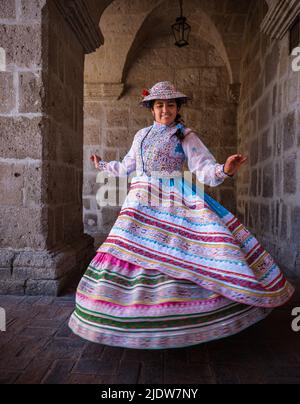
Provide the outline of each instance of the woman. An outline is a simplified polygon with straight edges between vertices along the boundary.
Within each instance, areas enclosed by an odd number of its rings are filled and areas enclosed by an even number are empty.
[[[181,106],[189,97],[177,91],[170,82],[160,82],[144,93],[141,105],[150,109],[154,118],[154,124],[137,132],[129,151],[122,161],[105,162],[97,155],[91,156],[96,168],[116,176],[126,175],[136,172],[119,215],[106,240],[99,248],[78,286],[76,296],[76,309],[70,318],[69,325],[73,332],[85,339],[103,344],[130,348],[151,349],[173,348],[193,345],[235,334],[266,317],[272,310],[288,301],[294,292],[293,286],[289,284],[270,255],[236,217],[208,195],[195,189],[194,185],[183,177],[182,168],[185,161],[200,183],[216,186],[222,183],[226,178],[234,176],[247,158],[239,154],[229,156],[224,164],[219,164],[194,132],[184,127],[179,114]]]

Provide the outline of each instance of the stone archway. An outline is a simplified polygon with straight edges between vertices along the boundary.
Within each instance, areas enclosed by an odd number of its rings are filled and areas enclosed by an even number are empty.
[[[240,1],[237,10],[225,2],[214,11],[209,2],[196,0],[185,1],[185,12],[192,26],[192,45],[188,48],[179,50],[174,47],[170,33],[170,27],[178,15],[178,4],[174,1],[138,2],[118,1],[113,2],[103,13],[100,24],[106,40],[103,46],[94,53],[86,57],[85,70],[85,151],[84,202],[85,230],[95,238],[95,246],[105,238],[117,215],[120,207],[98,209],[95,199],[95,193],[98,189],[95,183],[95,172],[89,161],[88,156],[93,153],[101,155],[104,160],[119,160],[126,154],[135,132],[149,123],[150,115],[136,107],[141,88],[164,79],[171,79],[186,92],[191,91],[195,104],[186,110],[187,123],[200,132],[204,141],[219,161],[223,161],[227,156],[236,152],[237,142],[235,118],[239,93],[239,70],[242,23],[246,18],[249,2]],[[226,202],[229,209],[235,212],[234,184],[226,184],[222,188],[207,191],[218,199]],[[168,38],[164,50],[161,46],[149,45],[144,53],[143,46],[150,37],[156,38],[158,43],[163,38]],[[194,91],[194,80],[198,80],[197,86],[201,87],[200,78],[200,69],[203,90]],[[221,23],[222,12],[226,14],[226,25]],[[185,70],[181,64],[182,59],[190,62],[185,64]],[[170,69],[170,63],[174,63],[174,70]],[[143,59],[138,59],[142,51]],[[152,75],[151,69],[158,73]],[[127,78],[131,71],[131,79]],[[134,69],[140,64],[140,69]],[[164,64],[169,66],[166,70]]]

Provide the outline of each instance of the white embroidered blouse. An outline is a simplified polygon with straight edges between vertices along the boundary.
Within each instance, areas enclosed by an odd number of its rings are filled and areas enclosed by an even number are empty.
[[[197,179],[201,182],[212,187],[220,185],[225,178],[232,177],[224,173],[224,164],[219,164],[214,157],[200,139],[197,134],[190,129],[184,128],[184,139],[180,141],[175,134],[178,129],[175,122],[169,126],[154,122],[152,126],[142,129],[135,134],[133,141],[132,146],[121,162],[119,161],[112,161],[108,162],[101,160],[98,164],[99,171],[106,171],[114,176],[125,176],[135,171],[137,175],[145,174],[151,176],[153,172],[161,174],[161,176],[174,174],[182,172],[182,168],[185,161],[187,162],[189,170],[196,175]]]

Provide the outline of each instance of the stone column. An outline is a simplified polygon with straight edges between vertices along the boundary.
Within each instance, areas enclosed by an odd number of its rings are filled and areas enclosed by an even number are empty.
[[[93,238],[83,233],[82,210],[83,155],[83,81],[84,53],[93,51],[101,42],[100,32],[89,17],[88,10],[82,1],[60,2],[59,8],[54,0],[6,0],[1,2],[0,13],[0,47],[4,48],[6,59],[5,68],[0,73],[0,186],[1,190],[0,205],[0,294],[60,294],[70,281],[80,277],[94,254]]]

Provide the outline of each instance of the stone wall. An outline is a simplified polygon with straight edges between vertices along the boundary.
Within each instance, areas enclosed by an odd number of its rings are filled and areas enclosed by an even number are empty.
[[[258,28],[267,10],[262,1],[257,1],[255,7],[251,8],[247,23],[241,77],[242,86],[240,107],[238,117],[239,137],[238,142],[240,151],[250,156],[248,166],[244,168],[237,182],[237,193],[238,211],[245,224],[256,234],[258,238],[289,274],[299,276],[300,266],[300,256],[299,252],[300,242],[300,150],[300,76],[299,72],[293,72],[291,67],[293,57],[289,55],[289,39],[288,32],[281,41],[272,40],[267,36],[259,32]]]
[[[219,162],[225,162],[227,156],[236,152],[236,105],[228,99],[228,88],[229,82],[228,73],[224,63],[213,46],[198,37],[192,38],[193,47],[181,49],[175,48],[173,38],[169,35],[156,35],[154,39],[144,43],[128,72],[121,98],[117,100],[105,95],[101,84],[86,83],[86,92],[84,130],[84,219],[85,231],[95,237],[95,248],[105,239],[117,217],[121,205],[114,207],[97,207],[96,196],[97,191],[101,185],[96,183],[97,172],[89,158],[91,154],[95,153],[101,156],[105,161],[121,160],[129,149],[135,133],[140,129],[151,124],[153,120],[150,112],[138,106],[142,89],[151,86],[161,80],[171,80],[182,91],[193,97],[188,107],[183,107],[182,114],[188,127],[194,128]],[[207,187],[206,191],[219,200],[231,211],[235,212],[235,198],[234,181],[226,180],[222,186],[211,188]],[[108,96],[113,91],[106,90]],[[122,191],[121,200],[125,197]]]
[[[0,185],[1,189],[0,212],[0,293],[29,294],[58,294],[70,278],[77,276],[89,260],[93,251],[90,247],[92,241],[90,237],[83,235],[82,216],[82,151],[83,147],[82,132],[83,73],[84,53],[71,29],[58,12],[53,1],[40,0],[34,1],[16,0],[6,0],[1,3],[0,28],[0,45],[6,52],[6,68],[0,75]]]

